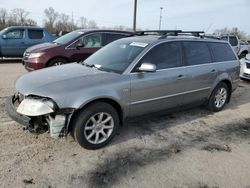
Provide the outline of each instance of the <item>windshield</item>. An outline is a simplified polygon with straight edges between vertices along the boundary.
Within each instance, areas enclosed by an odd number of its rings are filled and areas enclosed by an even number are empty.
[[[8,28],[6,28],[0,31],[0,35],[4,34],[6,30],[7,32]]]
[[[146,43],[141,43],[133,42],[125,40],[122,39],[114,42],[106,46],[94,54],[84,61],[84,64],[88,66],[93,66],[99,69],[100,70],[111,72],[119,73],[120,74],[124,72],[125,70],[133,61],[143,50],[147,45]]]
[[[85,32],[78,31],[75,31],[71,32],[62,36],[62,37],[57,38],[59,39],[54,40],[55,43],[62,44],[66,44],[73,40],[84,33]]]

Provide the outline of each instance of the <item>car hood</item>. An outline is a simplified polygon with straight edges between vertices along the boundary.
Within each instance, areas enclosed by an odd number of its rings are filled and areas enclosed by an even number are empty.
[[[35,53],[33,52],[38,52],[53,48],[61,46],[55,43],[50,42],[46,42],[44,43],[38,44],[30,47],[28,48],[27,48],[26,52],[31,52]]]
[[[95,68],[90,68],[80,64],[74,63],[70,64],[48,68],[28,73],[22,76],[16,81],[16,90],[26,96],[33,95],[47,97],[54,99],[62,98],[62,97],[71,95],[69,93],[75,92],[97,86],[98,85],[102,85],[105,83],[112,83],[112,81],[120,76],[119,74],[107,72],[100,71]]]

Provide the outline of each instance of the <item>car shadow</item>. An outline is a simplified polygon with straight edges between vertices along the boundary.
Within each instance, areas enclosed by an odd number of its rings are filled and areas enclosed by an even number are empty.
[[[17,63],[21,63],[22,61],[22,59],[20,58],[0,58],[0,64],[4,64]]]

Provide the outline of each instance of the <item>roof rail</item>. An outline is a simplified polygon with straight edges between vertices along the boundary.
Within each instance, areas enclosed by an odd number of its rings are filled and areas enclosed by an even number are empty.
[[[162,35],[172,34],[176,34],[183,31],[179,30],[145,30],[143,31],[136,31],[136,34],[139,35],[159,35],[163,36]]]
[[[169,36],[177,36],[182,35],[186,36],[184,35],[190,36],[191,34],[191,36],[203,38],[205,36],[205,32],[203,31],[179,31],[181,32],[172,33],[168,33],[164,35],[163,35],[158,39],[161,39],[165,38]]]

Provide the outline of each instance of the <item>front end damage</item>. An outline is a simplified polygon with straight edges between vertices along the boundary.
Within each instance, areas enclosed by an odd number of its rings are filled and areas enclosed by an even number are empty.
[[[47,98],[35,96],[31,96],[24,97],[22,94],[18,93],[13,96],[7,99],[6,104],[6,108],[7,112],[12,119],[22,125],[24,129],[36,134],[41,134],[49,131],[51,138],[58,138],[66,136],[68,133],[68,131],[70,120],[75,109],[60,109],[53,100]]]

